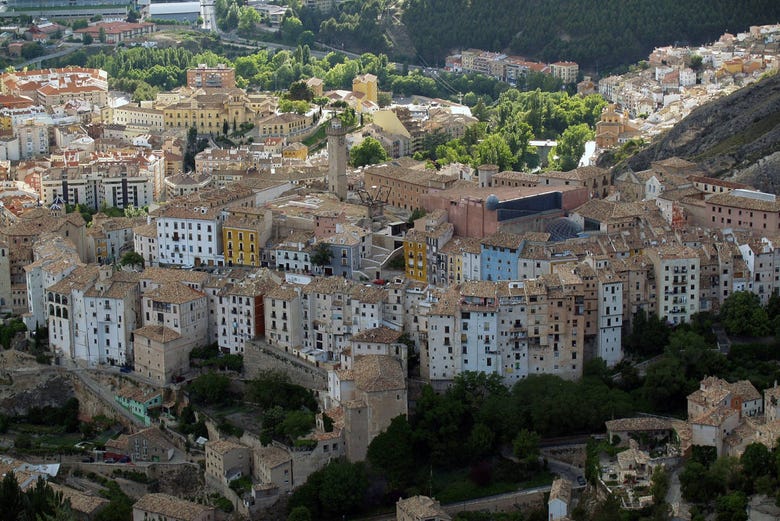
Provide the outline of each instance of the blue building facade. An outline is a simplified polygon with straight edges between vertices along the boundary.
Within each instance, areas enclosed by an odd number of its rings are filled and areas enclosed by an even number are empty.
[[[490,281],[515,280],[519,278],[518,270],[520,254],[523,248],[524,240],[520,235],[503,232],[498,232],[481,240],[480,265],[480,275],[482,280]]]

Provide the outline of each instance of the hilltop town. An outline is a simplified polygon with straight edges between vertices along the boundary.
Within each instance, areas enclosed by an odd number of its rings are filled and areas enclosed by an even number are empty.
[[[157,19],[106,1],[84,26],[36,19],[7,31],[5,52],[20,63],[32,43],[101,47],[89,60],[171,59],[179,68],[158,65],[162,80],[116,77],[93,63],[7,70],[0,75],[0,339],[0,459],[5,489],[19,495],[19,512],[99,521],[356,518],[447,521],[469,519],[607,519],[623,510],[638,519],[700,519],[705,514],[775,516],[780,413],[776,345],[780,327],[780,202],[777,195],[716,176],[693,158],[657,157],[643,170],[597,166],[602,155],[628,154],[678,124],[696,108],[745,88],[772,89],[777,83],[780,25],[756,26],[703,47],[660,47],[627,74],[596,79],[569,61],[544,62],[469,48],[449,55],[444,71],[427,67],[402,75],[382,56],[347,57],[330,51],[312,59],[308,44],[275,53],[245,49],[248,59],[198,55],[204,62],[186,63],[183,49],[157,49],[161,21],[197,7],[179,6]],[[253,27],[289,28],[288,15],[272,5],[240,6]],[[455,92],[450,83],[457,76],[495,88],[494,95]],[[284,69],[294,81],[269,89]],[[530,80],[553,88],[523,92]],[[407,94],[417,86],[441,91]],[[325,66],[323,78],[306,72]]]

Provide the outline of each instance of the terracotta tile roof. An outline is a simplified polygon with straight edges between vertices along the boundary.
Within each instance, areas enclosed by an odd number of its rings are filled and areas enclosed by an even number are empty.
[[[213,441],[210,441],[205,444],[206,451],[211,451],[221,455],[223,455],[234,450],[240,449],[244,449],[249,450],[246,446],[232,441],[226,440],[217,440]]]
[[[517,249],[521,246],[524,239],[521,235],[500,231],[482,239],[481,244],[486,246],[504,248]]]
[[[780,211],[780,203],[775,197],[774,201],[737,196],[732,193],[718,193],[710,197],[706,200],[708,204],[766,212],[776,212]]]
[[[157,284],[172,283],[178,282],[188,284],[204,285],[209,278],[209,273],[190,270],[176,269],[156,267],[147,267],[140,276],[140,280],[144,281],[149,281]]]
[[[206,297],[206,294],[181,283],[164,283],[157,288],[146,292],[143,297],[159,302],[163,302],[175,304],[182,304],[200,299]]]
[[[265,446],[263,447],[258,447],[254,449],[254,458],[256,462],[261,461],[266,466],[270,468],[274,468],[291,461],[291,456],[289,452],[276,446]]]
[[[69,487],[50,482],[49,483],[50,488],[55,492],[62,494],[62,497],[70,502],[71,508],[75,511],[86,515],[91,516],[110,503],[107,499],[100,497],[88,495]]]
[[[146,338],[161,343],[169,342],[181,338],[180,334],[174,330],[160,325],[147,325],[134,331],[134,335]]]
[[[376,392],[405,389],[406,387],[406,378],[399,361],[393,357],[380,355],[359,356],[354,362],[353,367],[356,387],[361,390],[367,392]]]
[[[449,241],[439,250],[441,253],[454,254],[468,253],[473,254],[480,254],[481,250],[480,239],[468,237],[454,237]]]
[[[157,229],[156,224],[153,220],[153,222],[139,226],[133,227],[133,234],[144,237],[153,238],[157,238]]]
[[[450,520],[451,518],[441,507],[439,502],[429,497],[419,495],[403,499],[399,499],[397,503],[397,510],[404,512],[409,518],[416,519],[423,519],[434,518],[444,520]]]
[[[377,328],[364,330],[352,336],[351,341],[354,342],[362,342],[386,344],[396,343],[402,335],[402,331],[397,331],[384,326]]]
[[[374,285],[368,285],[358,284],[353,287],[349,293],[350,297],[362,303],[371,304],[376,304],[384,301],[386,295],[384,290],[382,287]]]
[[[154,493],[156,494],[147,494],[143,496],[133,505],[133,509],[156,514],[166,517],[179,520],[188,521],[198,519],[205,513],[214,511],[213,507],[208,506],[184,500],[165,494]]]
[[[55,293],[64,294],[68,294],[75,289],[85,291],[99,277],[99,267],[96,265],[87,265],[75,268],[69,275],[46,289]]]
[[[290,285],[283,285],[272,288],[268,291],[265,296],[266,298],[282,300],[289,301],[295,299],[299,294],[295,287]]]
[[[607,430],[611,432],[620,431],[633,431],[637,432],[646,431],[656,431],[673,429],[670,421],[662,418],[642,417],[636,417],[634,418],[627,418],[612,420],[605,422]]]

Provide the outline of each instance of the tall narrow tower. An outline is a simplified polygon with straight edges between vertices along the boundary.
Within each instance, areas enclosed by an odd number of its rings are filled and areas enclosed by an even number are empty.
[[[346,134],[346,130],[338,119],[334,118],[326,130],[329,168],[328,177],[328,190],[336,195],[341,201],[346,200],[347,196],[347,186],[346,167],[347,161],[346,142],[345,138]]]

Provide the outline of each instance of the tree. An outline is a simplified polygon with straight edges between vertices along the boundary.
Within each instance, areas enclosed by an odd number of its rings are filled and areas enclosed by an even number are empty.
[[[137,10],[133,9],[132,9],[128,11],[128,13],[126,21],[129,23],[136,23],[138,22],[140,18],[140,14]]]
[[[705,466],[698,462],[689,460],[682,471],[679,476],[683,498],[691,502],[702,503],[707,501],[710,493],[707,487],[707,470]]]
[[[107,37],[106,33],[105,28],[101,26],[99,29],[99,41],[102,43],[106,43]]]
[[[45,48],[38,42],[29,42],[22,45],[21,53],[22,57],[28,60],[34,58],[44,55],[46,52]]]
[[[590,129],[587,124],[583,123],[578,125],[568,127],[561,135],[555,148],[558,159],[557,165],[561,170],[566,171],[576,168],[585,150],[585,142],[593,138],[593,133]]]
[[[770,451],[764,444],[755,442],[747,446],[740,459],[745,478],[752,482],[761,477],[771,474],[773,469],[772,455]]]
[[[384,91],[380,91],[377,96],[377,100],[378,104],[381,108],[386,107],[392,104],[392,97],[391,93]]]
[[[699,70],[701,68],[703,60],[702,56],[698,54],[692,54],[690,57],[690,65],[691,69],[695,70]]]
[[[299,506],[292,509],[290,513],[287,518],[287,521],[312,521],[311,513],[307,507],[303,506]]]
[[[747,503],[747,499],[744,493],[740,491],[736,491],[725,495],[718,497],[716,503],[717,521],[745,521],[749,518],[746,512]]]
[[[289,411],[281,425],[281,432],[292,442],[309,433],[315,424],[314,413],[305,410]]]
[[[486,456],[492,451],[495,440],[495,435],[492,429],[482,423],[477,423],[472,428],[466,445],[472,461],[477,461]]]
[[[619,498],[612,494],[610,494],[603,502],[596,507],[591,517],[591,521],[622,521],[620,501]]]
[[[367,458],[372,467],[382,471],[387,479],[391,490],[403,490],[413,481],[417,463],[413,452],[414,436],[412,429],[405,416],[401,415],[393,418],[387,429],[371,441],[367,453]]]
[[[237,29],[239,34],[246,36],[250,35],[254,30],[256,25],[261,22],[261,18],[259,12],[253,8],[248,6],[242,6],[239,10]]]
[[[15,476],[13,472],[7,472],[0,484],[0,521],[17,521],[25,508],[23,496]]]
[[[192,401],[196,403],[210,403],[215,404],[224,403],[230,400],[229,387],[230,389],[230,380],[226,375],[210,372],[197,377],[188,387]]]
[[[227,136],[229,129],[229,125],[227,120],[223,120],[222,131],[223,135]]]
[[[514,163],[514,158],[511,150],[503,137],[499,134],[491,134],[477,144],[474,156],[475,158],[473,166],[477,167],[484,164],[493,164],[498,166],[500,171],[504,171],[511,168]]]
[[[322,510],[326,517],[336,517],[354,513],[362,503],[368,486],[368,480],[365,473],[365,466],[361,463],[351,463],[344,461],[337,461],[329,464],[325,469],[323,482],[319,494]]]
[[[122,257],[120,261],[120,265],[125,266],[136,266],[144,268],[144,260],[142,256],[138,253],[134,251],[127,251]]]
[[[720,320],[726,330],[729,334],[759,337],[769,335],[771,331],[769,318],[765,310],[761,306],[758,295],[747,291],[739,291],[731,294],[724,301],[720,310]]]
[[[312,264],[321,267],[330,264],[333,256],[333,252],[330,247],[330,245],[325,242],[319,242],[315,247],[313,252],[311,253],[310,258]]]
[[[667,345],[669,336],[669,328],[664,321],[659,318],[654,314],[648,314],[644,309],[640,309],[634,316],[631,323],[632,329],[625,342],[626,350],[643,358],[654,356],[663,352],[664,347]]]
[[[284,41],[290,44],[296,44],[300,35],[303,33],[304,29],[301,20],[293,16],[286,16],[281,24],[280,29],[281,34]]]
[[[407,224],[412,225],[414,225],[414,222],[419,219],[425,216],[426,215],[426,211],[422,208],[415,208],[411,213],[411,214],[408,220],[407,219]]]
[[[665,467],[662,465],[658,465],[654,470],[652,476],[651,494],[652,494],[654,503],[658,504],[664,501],[668,492],[670,479]]]
[[[311,474],[305,483],[294,491],[290,498],[289,505],[291,512],[297,508],[304,507],[309,511],[313,519],[340,519],[356,512],[363,501],[368,485],[365,469],[363,463],[352,463],[342,460],[332,460],[327,466]]]
[[[658,411],[672,411],[681,407],[688,392],[687,381],[684,368],[679,359],[666,357],[661,360],[650,365],[647,370],[643,390],[645,397],[654,407]]]
[[[369,136],[365,138],[361,144],[353,147],[350,151],[350,162],[353,166],[357,167],[384,162],[388,159],[387,153],[379,141]]]
[[[513,453],[523,466],[527,468],[534,468],[538,465],[538,461],[540,453],[539,449],[540,437],[537,433],[526,429],[522,429],[513,440]]]
[[[313,93],[311,89],[307,84],[306,81],[300,80],[291,84],[288,90],[288,99],[295,101],[304,101],[308,102],[312,101],[313,97]]]
[[[84,33],[82,39],[82,41],[84,45],[88,45],[92,44],[94,40],[92,36],[88,33]]]

